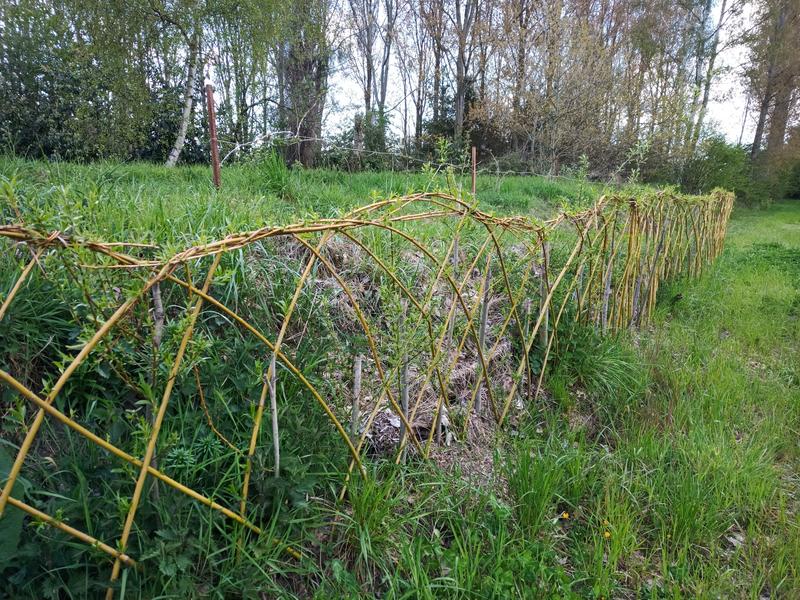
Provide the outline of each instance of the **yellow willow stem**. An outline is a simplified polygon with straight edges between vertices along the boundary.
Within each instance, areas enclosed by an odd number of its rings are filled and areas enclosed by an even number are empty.
[[[629,230],[627,252],[625,258],[625,264],[622,277],[613,296],[614,300],[613,320],[612,321],[615,329],[621,329],[624,325],[627,316],[629,305],[629,287],[633,272],[634,256],[638,261],[639,239],[639,232],[640,228],[638,211],[635,205],[629,211]]]
[[[547,296],[544,305],[545,307],[549,307],[554,293],[579,251],[582,244],[580,239],[575,245],[566,262],[553,283]],[[524,363],[520,363],[513,381],[512,387],[506,399],[498,424],[501,426],[507,414],[518,386],[518,382],[522,375],[522,371],[524,367]],[[524,352],[529,353],[538,330],[542,323],[544,316],[544,310],[541,310]],[[592,220],[590,220],[585,230],[587,230],[591,225]],[[596,214],[592,216],[596,219]]]
[[[205,400],[205,397],[200,378],[199,370],[197,365],[193,365],[193,370],[197,387],[200,404],[206,418],[209,427],[216,436],[227,446],[233,451],[240,455],[244,453],[228,440],[217,428],[214,423]]]
[[[131,567],[137,567],[136,562],[127,555],[119,551],[91,536],[64,523],[30,506],[23,502],[11,497],[9,500],[9,504],[23,511],[37,519],[74,537],[95,548],[100,550]]]
[[[113,455],[137,467],[144,465],[141,460],[137,459],[114,446],[103,438],[98,436],[68,417],[38,396],[5,371],[0,370],[0,378],[21,395],[30,400],[52,417]],[[239,514],[227,508],[189,488],[150,466],[147,468],[148,473],[178,491],[234,520],[258,534],[262,532],[257,526],[241,518]],[[301,558],[301,554],[288,546],[285,551],[296,558]]]
[[[170,267],[166,264],[157,274],[147,281],[143,289],[135,296],[129,299],[118,308],[113,314],[98,330],[73,359],[56,382],[47,397],[46,402],[50,405],[75,371],[90,353],[112,328],[153,285],[167,275]],[[41,408],[37,413],[21,445],[10,471],[5,485],[0,496],[0,517],[3,512],[21,468],[44,419],[45,413]]]
[[[0,307],[0,320],[1,322],[8,308],[27,277],[37,262],[43,251],[42,247],[35,252],[33,257],[23,270],[17,280]]]
[[[265,406],[266,395],[270,387],[270,383],[275,375],[273,371],[275,361],[270,359],[267,371],[263,377],[262,388],[256,412],[246,459],[245,469],[240,506],[240,514],[244,518],[246,514],[246,509],[252,466],[252,458],[255,453]],[[310,256],[303,272],[296,287],[292,298],[284,316],[282,324],[272,352],[273,356],[279,352],[292,315],[302,292],[304,286],[316,262],[316,253]],[[321,250],[331,236],[331,232],[326,232],[319,243],[317,250]],[[271,415],[274,420],[276,415]]]
[[[627,296],[627,289],[633,262],[634,246],[638,239],[639,226],[638,217],[638,213],[635,208],[629,208],[628,217],[628,241],[623,270],[623,273],[616,288],[612,294],[613,302],[611,309],[609,320],[614,330],[621,328],[625,316]]]
[[[540,371],[537,381],[536,389],[534,394],[534,398],[538,398],[543,381],[546,368],[550,354],[551,348],[555,340],[555,335],[549,337],[547,346],[544,354]],[[569,295],[576,283],[576,280],[573,280],[568,287],[553,324],[553,330],[556,331],[562,315],[569,300]]]
[[[579,297],[578,304],[578,310],[576,313],[576,319],[579,319],[586,304],[586,322],[592,321],[592,304],[593,291],[596,281],[600,292],[603,279],[601,266],[603,262],[608,240],[608,228],[611,221],[603,218],[603,225],[599,229],[595,228],[595,234],[590,244],[594,254],[584,287],[583,292]],[[600,249],[595,249],[594,244],[601,240]]]
[[[602,228],[595,227],[596,234],[593,242],[599,245],[595,250],[595,256],[584,287],[583,293],[580,297],[579,304],[586,307],[584,311],[586,323],[592,323],[599,326],[600,310],[598,306],[601,302],[604,279],[604,269],[605,265],[604,258],[606,254],[609,241],[609,227],[611,220],[603,217],[603,224]]]
[[[251,324],[226,305],[207,294],[178,278],[169,275],[168,279],[200,296],[203,300],[212,305],[235,321],[253,335],[269,349],[275,353],[277,357],[291,373],[295,375],[301,383],[311,394],[324,411],[347,446],[361,473],[366,477],[366,472],[361,464],[359,456],[348,435],[330,407],[324,400],[316,389],[286,355],[281,351],[275,352],[273,343],[262,333]]]
[[[187,347],[193,333],[195,324],[203,302],[203,298],[198,298],[195,303],[171,369],[152,429],[130,505],[118,546],[124,551],[126,548],[141,497],[148,472],[147,468],[151,463],[157,441],[175,382]],[[221,259],[221,253],[215,256],[204,283],[202,291],[207,294],[215,271]],[[118,558],[114,563],[110,579],[112,583],[118,578],[121,568],[121,562]],[[112,600],[114,593],[113,587],[108,587],[106,594],[106,600]]]

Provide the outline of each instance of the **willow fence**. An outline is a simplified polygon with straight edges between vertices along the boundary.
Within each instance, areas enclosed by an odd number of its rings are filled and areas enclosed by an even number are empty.
[[[88,301],[110,308],[93,332],[59,370],[54,382],[39,393],[23,383],[24,377],[0,370],[1,382],[39,409],[25,431],[0,496],[0,513],[9,504],[108,554],[113,560],[112,583],[123,568],[137,565],[126,550],[149,476],[258,534],[262,529],[250,519],[248,503],[253,457],[258,450],[265,414],[271,417],[275,472],[279,471],[279,428],[275,389],[277,366],[299,382],[334,427],[350,460],[342,495],[354,471],[365,477],[364,456],[375,443],[375,421],[387,416],[400,426],[391,451],[398,462],[412,454],[422,460],[443,449],[445,436],[463,437],[477,419],[501,428],[517,408],[535,406],[562,321],[570,318],[608,333],[649,324],[661,282],[672,278],[699,275],[721,252],[734,195],[717,190],[706,197],[688,197],[665,191],[637,197],[604,196],[587,210],[562,214],[542,223],[526,217],[497,217],[478,210],[472,198],[440,193],[422,193],[378,201],[341,217],[256,229],[185,249],[165,259],[154,246],[84,240],[58,231],[46,232],[19,223],[0,226],[0,235],[21,260],[20,274],[0,305],[0,320],[25,287],[27,278],[49,257],[63,259],[71,270],[106,274],[102,288],[84,290]],[[127,464],[138,473],[122,530],[114,544],[105,543],[10,495],[46,417],[59,422]],[[142,321],[131,322],[137,304],[147,317],[144,329],[157,344],[164,332],[166,313],[180,328],[179,340],[151,425],[144,454],[136,457],[80,424],[74,397],[71,411],[58,409],[55,402],[81,366],[101,345],[128,339],[141,344]],[[206,408],[212,396],[204,394],[197,363],[187,367],[187,350],[205,311],[214,311],[261,344],[258,358],[266,365],[248,439],[229,439],[215,425]],[[246,460],[237,507],[190,488],[157,468],[154,459],[176,382],[194,381],[211,430]],[[295,308],[305,289],[321,281],[334,290],[343,319],[364,342],[363,352],[354,353],[354,390],[327,398],[295,359],[287,334],[293,321],[303,320]],[[269,241],[284,243],[305,265],[296,275],[277,330],[268,331],[211,291],[222,258]],[[185,311],[165,310],[160,299],[166,288],[185,295]],[[398,300],[391,310],[385,297],[375,302],[375,290],[392,290]],[[360,266],[345,269],[345,255],[353,256]],[[122,288],[113,284],[114,276],[135,283]],[[191,273],[205,272],[202,284],[193,283]],[[288,553],[299,558],[302,552],[288,547]],[[432,227],[425,236],[419,234],[422,225]]]

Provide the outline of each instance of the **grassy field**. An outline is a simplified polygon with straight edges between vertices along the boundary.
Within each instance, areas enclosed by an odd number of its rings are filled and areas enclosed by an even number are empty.
[[[675,281],[660,290],[656,321],[648,330],[611,338],[567,323],[547,381],[547,396],[505,433],[489,440],[480,453],[457,454],[452,469],[414,461],[400,467],[378,460],[368,465],[372,478],[354,481],[345,502],[336,501],[344,463],[331,457],[337,444],[317,416],[289,405],[283,413],[287,473],[280,481],[256,477],[253,501],[269,530],[237,552],[238,532],[187,499],[167,491],[140,511],[139,571],[125,571],[117,598],[361,598],[792,598],[800,595],[800,447],[800,204],[781,203],[763,211],[735,210],[722,259],[697,281]],[[14,221],[17,211],[40,226],[102,239],[152,241],[175,247],[264,224],[338,214],[373,197],[425,188],[465,185],[465,178],[429,174],[286,171],[275,165],[248,165],[225,170],[223,193],[212,191],[206,168],[166,169],[143,165],[46,165],[2,158],[4,222]],[[54,427],[29,462],[24,488],[28,500],[91,532],[118,531],[129,494],[91,482],[131,479],[131,474],[86,444]],[[104,590],[109,570],[96,553],[48,528],[10,513],[0,524],[0,576],[8,582],[0,597],[94,598]],[[187,391],[186,402],[176,402],[159,465],[197,487],[216,485],[220,498],[240,479],[242,465],[211,435]],[[562,203],[584,205],[604,189],[585,182],[481,177],[477,193],[483,207],[503,213],[551,214]],[[74,326],[43,283],[28,290],[33,298],[2,323],[2,368],[20,370],[41,360],[26,353],[60,333],[69,340]],[[113,379],[98,363],[93,379],[102,383],[69,391],[83,403],[87,427],[123,421],[131,453],[140,456],[148,425],[140,416],[142,402],[113,390]],[[260,376],[236,365],[251,347],[232,336],[202,346],[218,373],[220,404],[231,407],[216,417],[237,427],[239,405],[230,399]],[[0,468],[5,470],[27,416],[17,398],[4,394]],[[326,360],[314,340],[297,350],[310,365]],[[304,548],[308,558],[296,562],[272,538],[277,537]],[[236,289],[241,305],[256,301],[265,289],[257,285]],[[47,332],[24,329],[42,317],[52,324]],[[3,291],[12,280],[8,262],[2,264]]]
[[[470,190],[469,174],[432,169],[415,172],[372,172],[350,173],[335,171],[288,169],[280,162],[267,161],[224,168],[223,189],[217,192],[210,183],[209,168],[197,166],[171,169],[145,164],[98,163],[90,165],[32,162],[0,156],[0,174],[5,180],[4,191],[6,206],[16,202],[30,211],[29,218],[62,229],[69,227],[78,232],[117,240],[146,239],[160,243],[175,241],[193,242],[199,238],[218,237],[233,232],[258,228],[266,224],[280,224],[318,217],[331,217],[379,198],[433,189],[448,190]],[[477,181],[477,195],[482,209],[503,214],[527,214],[546,218],[561,206],[588,206],[598,195],[620,188],[581,180],[513,176],[503,177],[480,175]]]

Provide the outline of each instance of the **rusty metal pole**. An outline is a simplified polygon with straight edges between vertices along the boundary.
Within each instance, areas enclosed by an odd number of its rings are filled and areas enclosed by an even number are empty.
[[[471,178],[472,187],[471,189],[473,197],[475,196],[476,192],[476,160],[477,154],[475,146],[472,146],[471,151],[472,173],[472,180]]]
[[[221,187],[221,181],[220,164],[216,123],[216,119],[213,92],[214,90],[210,83],[205,86],[207,103],[209,124],[211,157],[214,186],[218,189]]]

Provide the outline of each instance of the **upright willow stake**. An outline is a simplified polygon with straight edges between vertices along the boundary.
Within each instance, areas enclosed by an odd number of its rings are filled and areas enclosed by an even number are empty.
[[[400,450],[401,462],[405,462],[405,436],[414,434],[406,428],[406,423],[408,419],[409,403],[409,364],[408,355],[404,354],[402,361],[402,367],[400,384],[401,388],[401,407],[404,419],[400,422],[400,436],[398,442],[398,447]]]
[[[601,330],[603,333],[607,332],[608,326],[608,321],[609,305],[612,288],[612,279],[614,263],[614,259],[616,255],[616,228],[617,214],[615,213],[611,232],[609,252],[609,258],[604,270],[602,299],[601,310]]]
[[[655,305],[656,294],[659,286],[659,279],[658,268],[665,243],[666,232],[670,224],[670,218],[664,215],[663,221],[660,225],[660,233],[657,245],[654,254],[652,263],[649,270],[648,281],[648,291],[645,306],[644,323],[649,322],[651,316]]]
[[[490,301],[491,281],[491,255],[487,259],[487,273],[486,277],[480,316],[478,343],[480,346],[481,352],[485,352],[486,348],[485,342],[488,319],[488,314]],[[475,403],[475,410],[479,415],[482,411],[482,395],[480,390],[482,374],[478,376],[478,383],[479,387]],[[488,361],[490,357],[487,357],[487,363]]]
[[[274,461],[274,477],[279,479],[280,473],[280,449],[279,430],[277,404],[276,384],[277,380],[276,367],[276,355],[273,351],[269,372],[270,370],[269,388],[271,407],[271,418],[273,439]]]
[[[360,353],[355,357],[354,368],[354,374],[353,397],[351,413],[350,434],[354,444],[358,437],[358,430],[360,418],[360,400],[362,380],[362,369],[363,357]]]
[[[541,327],[539,331],[540,341],[542,347],[546,347],[548,342],[549,331],[549,323],[550,303],[546,299],[548,296],[550,288],[549,283],[549,241],[543,240],[541,245],[542,251],[542,275],[540,279],[540,311],[543,316]]]
[[[32,258],[23,270],[19,277],[0,307],[0,320],[1,322],[8,308],[21,287],[23,283],[37,262],[44,248],[41,248],[34,254]]]
[[[165,316],[161,294],[160,283],[156,283],[151,289],[151,293],[153,305],[153,336],[152,340],[153,352],[150,388],[155,388],[158,370],[160,348],[164,330]],[[151,488],[152,501],[157,503],[160,499],[157,479],[153,484]],[[148,423],[152,423],[153,419],[152,410],[152,403],[148,402],[145,407],[146,417]],[[154,456],[152,462],[154,468],[157,468],[157,460]]]
[[[182,338],[169,375],[154,423],[139,473],[130,506],[118,545],[120,551],[124,552],[126,548],[140,500],[157,441],[177,376],[203,302],[203,298],[199,297],[195,302],[186,329]],[[207,293],[212,281],[214,273],[220,261],[222,254],[217,254],[208,272],[202,291]],[[113,584],[119,576],[122,562],[119,556],[115,561],[110,580]],[[112,600],[115,590],[110,586],[106,593],[106,600]]]
[[[316,263],[317,255],[312,253],[309,259],[296,287],[291,300],[285,312],[280,331],[273,347],[269,370],[263,375],[263,381],[250,438],[245,466],[240,504],[240,514],[242,518],[246,518],[246,510],[253,459],[256,449],[265,407],[266,395],[270,391],[275,365],[275,357],[279,352],[292,315],[302,292],[303,287],[313,268]],[[321,250],[331,236],[332,232],[326,232],[320,241],[317,249]],[[277,417],[277,411],[273,408],[271,416],[273,420],[273,434],[274,438],[277,427],[274,421]],[[240,536],[238,548],[242,547],[243,540]],[[278,449],[276,457],[280,454]]]

